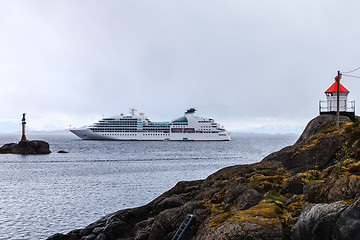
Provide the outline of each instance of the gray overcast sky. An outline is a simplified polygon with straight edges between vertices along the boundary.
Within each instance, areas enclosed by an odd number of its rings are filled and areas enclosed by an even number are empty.
[[[300,131],[310,119],[318,115],[318,101],[326,98],[324,92],[333,82],[337,70],[348,71],[360,66],[359,30],[360,14],[360,0],[335,1],[331,0],[259,0],[253,1],[231,0],[183,0],[179,1],[149,0],[57,0],[0,0],[0,98],[1,102],[0,121],[0,132],[12,131],[14,124],[18,126],[23,112],[28,112],[28,128],[40,130],[64,129],[70,125],[78,127],[91,124],[103,116],[116,115],[133,107],[145,113],[153,121],[170,120],[182,114],[189,107],[196,107],[200,116],[211,117],[231,130],[252,131],[256,128],[271,132],[289,132]],[[344,77],[342,82],[350,91],[349,100],[360,100],[360,79]]]

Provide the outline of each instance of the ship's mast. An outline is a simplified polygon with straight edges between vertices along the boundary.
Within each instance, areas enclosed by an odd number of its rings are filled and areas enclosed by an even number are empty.
[[[135,108],[131,108],[130,111],[131,116],[134,116],[135,114],[136,109]]]

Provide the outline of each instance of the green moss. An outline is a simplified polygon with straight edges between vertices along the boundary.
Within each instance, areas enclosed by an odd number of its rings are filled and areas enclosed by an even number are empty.
[[[285,210],[281,217],[281,222],[287,225],[295,225],[298,219],[298,215],[300,214],[294,213],[294,211],[289,211]]]
[[[279,184],[283,182],[283,176],[278,176],[280,175],[274,176],[266,176],[262,175],[258,174],[260,175],[255,175],[249,178],[249,182],[251,183],[252,182],[262,182],[267,181],[271,183],[274,183]]]
[[[337,130],[336,126],[335,125],[335,121],[333,121],[325,125],[325,127],[319,132],[321,133],[325,133],[325,134],[333,132]]]
[[[310,170],[306,173],[308,173],[307,176],[307,180],[318,180],[319,178],[319,171],[317,170]]]
[[[338,131],[338,129],[336,127],[336,122],[334,121],[327,123],[319,133],[323,133],[326,134]],[[354,124],[352,122],[344,121],[340,121],[339,124],[339,128],[340,130],[345,129],[350,125]]]
[[[353,165],[355,163],[354,159],[350,158],[347,158],[349,159],[345,159],[343,162],[343,165],[348,166]]]
[[[255,206],[249,209],[235,212],[233,216],[227,220],[232,223],[237,222],[243,226],[245,231],[255,231],[261,228],[268,227],[275,225],[282,224],[279,217],[282,211],[275,203],[263,203]]]
[[[270,201],[278,201],[282,203],[286,202],[285,201],[285,200],[279,193],[272,191],[273,192],[266,193],[264,197],[264,200],[269,202]]]

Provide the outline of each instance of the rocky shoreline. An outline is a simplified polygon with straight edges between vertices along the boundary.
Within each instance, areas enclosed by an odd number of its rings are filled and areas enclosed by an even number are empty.
[[[74,230],[66,234],[57,233],[47,240],[104,240],[127,239],[142,240],[171,239],[188,213],[196,215],[196,217],[184,234],[182,239],[230,240],[241,239],[296,239],[360,239],[360,124],[345,117],[341,119],[341,127],[338,131],[334,126],[334,115],[319,116],[308,123],[303,133],[295,144],[271,154],[258,163],[247,165],[241,165],[224,168],[203,180],[181,182],[148,204],[137,208],[121,210],[103,217],[83,229]]]

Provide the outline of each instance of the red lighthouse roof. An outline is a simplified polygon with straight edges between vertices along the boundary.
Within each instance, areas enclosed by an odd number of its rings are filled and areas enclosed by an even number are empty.
[[[332,93],[337,92],[337,78],[336,76],[335,81],[325,92],[326,93]],[[349,92],[340,82],[339,92],[344,92],[349,93]]]

